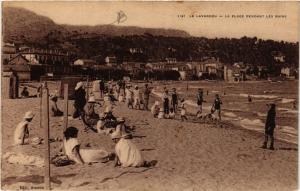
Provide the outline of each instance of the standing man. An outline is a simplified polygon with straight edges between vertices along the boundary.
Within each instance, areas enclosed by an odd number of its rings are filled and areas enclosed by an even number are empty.
[[[217,111],[219,119],[220,121],[221,119],[221,107],[222,103],[221,99],[220,99],[218,94],[216,94],[215,97],[216,97],[213,104],[212,108],[211,113],[215,113],[213,112]]]
[[[100,87],[100,97],[103,98],[105,88],[105,84],[103,79],[99,81],[101,82],[99,83]]]
[[[85,99],[86,93],[83,87],[83,82],[78,82],[75,88],[74,98],[75,96],[74,106],[75,110],[73,114],[73,118],[77,118],[82,115],[82,114],[84,111],[84,107],[86,103],[86,97]]]
[[[178,104],[178,96],[176,92],[176,88],[173,88],[173,90],[171,96],[171,105],[172,103],[174,113],[176,113],[177,108]]]
[[[164,114],[169,114],[169,96],[168,91],[165,87],[165,90],[163,94],[163,98],[162,96],[163,100]]]
[[[198,89],[197,98],[197,102],[198,110],[196,115],[203,113],[202,112],[202,105],[204,101],[203,96],[203,89],[201,88]]]
[[[144,109],[145,110],[149,110],[148,106],[149,102],[149,98],[151,93],[151,89],[148,87],[148,84],[145,84],[145,89],[143,93],[143,99],[144,103],[143,101]]]
[[[276,106],[274,103],[270,105],[270,108],[267,114],[267,117],[265,127],[265,140],[263,145],[262,148],[266,149],[267,147],[268,139],[270,136],[271,142],[269,149],[271,150],[274,150],[274,130],[276,126],[275,117],[276,119]]]

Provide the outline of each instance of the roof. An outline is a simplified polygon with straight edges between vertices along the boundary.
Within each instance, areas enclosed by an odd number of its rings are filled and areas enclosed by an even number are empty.
[[[97,62],[95,60],[89,59],[76,59],[78,60],[74,60],[76,61],[80,60],[84,62]]]
[[[23,55],[20,54],[18,54],[16,55],[8,61],[10,62],[17,58],[18,57],[20,57],[26,61],[29,62],[28,58],[27,60]]]
[[[13,70],[17,72],[30,72],[31,70],[31,69],[30,65],[3,65],[3,70],[4,72]]]

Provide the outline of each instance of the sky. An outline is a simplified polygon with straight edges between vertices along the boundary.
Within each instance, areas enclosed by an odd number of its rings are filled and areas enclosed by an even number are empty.
[[[298,2],[124,2],[86,2],[80,1],[74,2],[39,2],[4,2],[2,6],[22,7],[41,15],[49,17],[56,23],[60,24],[83,25],[94,25],[113,24],[123,26],[136,26],[152,28],[170,28],[183,30],[194,36],[202,36],[210,38],[222,37],[237,38],[245,36],[253,37],[255,36],[265,39],[281,40],[293,42],[298,41],[299,33],[298,10],[299,6]],[[119,23],[115,22],[117,18],[117,12],[123,11],[127,17],[126,21]],[[203,18],[202,15],[216,15],[216,18],[209,17]],[[246,18],[246,15],[257,16],[261,17],[256,17]],[[275,18],[275,15],[281,15],[281,18]],[[273,17],[266,17],[271,14]]]

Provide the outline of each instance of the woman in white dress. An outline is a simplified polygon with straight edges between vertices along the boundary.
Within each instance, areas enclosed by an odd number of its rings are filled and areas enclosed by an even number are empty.
[[[138,109],[136,108],[141,109],[140,106],[141,99],[140,96],[141,98],[139,87],[136,85],[135,84],[135,89],[133,90],[134,102],[134,108],[136,109]]]
[[[155,160],[148,162],[144,160],[140,151],[136,145],[130,140],[128,134],[121,131],[115,131],[111,136],[113,141],[116,143],[115,148],[115,155],[116,153],[115,162],[115,168],[116,166],[129,167],[148,167],[155,166],[157,162]]]
[[[131,87],[129,84],[126,88],[125,93],[126,104],[129,109],[130,106],[132,110],[133,108],[133,93],[131,89]]]
[[[80,164],[96,162],[105,162],[109,161],[112,157],[113,155],[105,150],[103,149],[81,149],[77,138],[78,134],[78,129],[74,127],[68,127],[64,132],[64,141],[63,139],[65,153],[69,159],[75,162]]]

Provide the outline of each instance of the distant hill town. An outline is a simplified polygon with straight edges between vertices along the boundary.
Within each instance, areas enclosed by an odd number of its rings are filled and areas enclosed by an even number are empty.
[[[59,25],[48,18],[20,8],[3,7],[3,32],[2,63],[12,70],[12,65],[23,63],[35,66],[28,70],[41,74],[50,73],[57,73],[61,75],[74,72],[73,66],[88,69],[96,70],[112,67],[126,70],[127,74],[139,78],[145,78],[145,71],[155,70],[157,74],[161,71],[168,71],[172,79],[184,78],[197,79],[208,78],[229,79],[232,75],[234,80],[246,79],[246,74],[262,78],[266,78],[270,76],[298,76],[299,43],[259,39],[255,37],[229,38],[220,38],[210,39],[203,37],[194,37],[184,31],[171,29],[156,29],[136,27],[124,27],[112,25],[82,26]],[[166,76],[160,72],[161,77]],[[60,69],[64,65],[64,70]],[[178,74],[173,73],[178,70]]]

